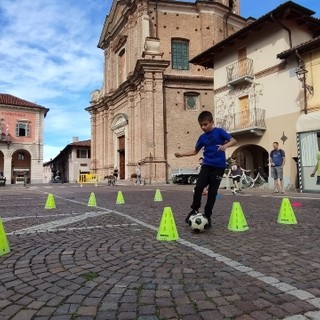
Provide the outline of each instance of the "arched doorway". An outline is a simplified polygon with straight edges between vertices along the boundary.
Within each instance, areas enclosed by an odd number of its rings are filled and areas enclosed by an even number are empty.
[[[242,168],[249,170],[253,173],[257,172],[257,170],[261,170],[266,176],[269,176],[269,167],[268,163],[269,159],[269,155],[268,151],[261,147],[257,145],[245,145],[238,148],[234,151],[232,155],[237,157],[238,162]]]
[[[112,122],[111,127],[112,130],[114,134],[114,147],[115,152],[114,159],[114,166],[119,168],[119,178],[121,179],[125,179],[125,175],[126,167],[125,169],[126,157],[126,146],[125,139],[127,135],[128,120],[128,116],[124,113],[120,113],[115,116]]]
[[[25,178],[27,183],[30,183],[31,173],[31,156],[29,152],[23,149],[20,149],[15,151],[12,155],[12,166],[11,183],[14,184],[24,184],[25,182]]]

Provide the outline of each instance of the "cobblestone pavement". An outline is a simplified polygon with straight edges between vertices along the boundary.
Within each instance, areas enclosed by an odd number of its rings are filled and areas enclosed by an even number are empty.
[[[12,252],[0,257],[0,320],[73,320],[123,320],[127,319],[152,320],[168,319],[199,320],[218,320],[223,319],[254,320],[280,319],[293,320],[320,319],[320,194],[301,194],[294,192],[284,195],[271,195],[269,190],[250,189],[241,196],[233,196],[229,190],[221,190],[216,203],[212,229],[199,234],[194,234],[183,221],[192,201],[192,186],[169,185],[165,186],[137,186],[121,185],[116,187],[65,184],[61,185],[9,186],[0,188],[0,212]],[[157,241],[156,236],[164,206],[172,209],[180,238],[176,241]],[[239,201],[250,228],[244,232],[231,232],[227,227],[234,201]],[[299,224],[293,225],[277,224],[277,218],[283,197],[289,197]],[[53,194],[57,209],[44,209],[49,192]],[[87,205],[91,191],[95,194],[97,207]],[[154,197],[157,187],[161,190],[163,202],[155,202]],[[125,203],[121,205],[116,204],[117,192],[122,191]]]

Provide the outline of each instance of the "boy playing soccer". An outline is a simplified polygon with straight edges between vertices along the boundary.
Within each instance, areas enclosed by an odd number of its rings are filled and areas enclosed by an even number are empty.
[[[209,185],[207,201],[204,211],[204,215],[208,220],[207,228],[211,228],[211,217],[218,189],[226,167],[226,161],[225,150],[230,147],[236,144],[236,140],[223,129],[214,127],[214,123],[212,113],[208,111],[204,111],[199,114],[198,119],[199,124],[204,133],[199,138],[195,146],[195,149],[191,151],[183,153],[175,153],[175,157],[195,156],[203,147],[203,161],[202,165],[195,188],[193,198],[193,202],[191,206],[192,210],[186,217],[185,221],[187,224],[191,215],[197,214],[199,209],[201,206],[201,201],[202,193],[205,187]]]

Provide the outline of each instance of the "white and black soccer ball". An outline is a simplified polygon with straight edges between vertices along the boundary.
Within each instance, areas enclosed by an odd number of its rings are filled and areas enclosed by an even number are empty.
[[[202,232],[207,224],[208,224],[208,220],[207,219],[202,213],[197,213],[199,214],[193,215],[189,218],[189,224],[192,230],[196,232]]]

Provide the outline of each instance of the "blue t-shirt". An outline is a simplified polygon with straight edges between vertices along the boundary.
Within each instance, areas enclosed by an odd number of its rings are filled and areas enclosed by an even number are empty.
[[[226,168],[226,157],[224,151],[218,151],[219,146],[224,144],[232,139],[231,135],[221,128],[215,128],[210,131],[202,134],[199,138],[195,146],[195,150],[199,151],[204,147],[203,156],[203,165],[213,166],[220,168]]]
[[[272,160],[273,166],[281,166],[283,163],[283,158],[285,157],[285,153],[282,149],[278,149],[276,150],[272,150],[270,154],[270,156]]]

